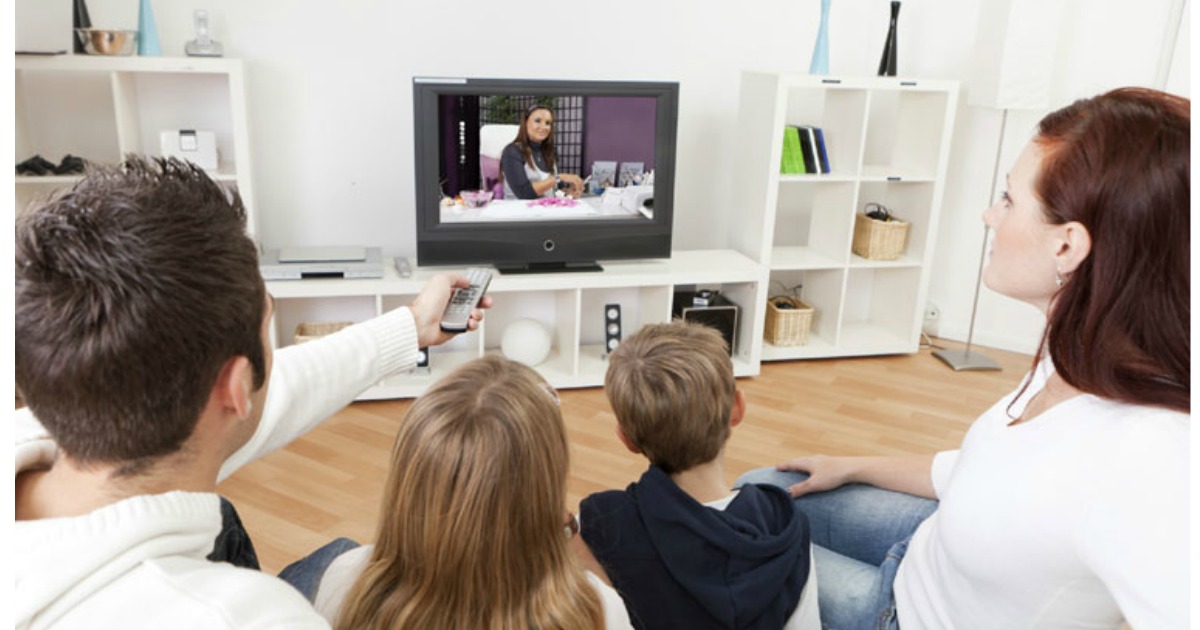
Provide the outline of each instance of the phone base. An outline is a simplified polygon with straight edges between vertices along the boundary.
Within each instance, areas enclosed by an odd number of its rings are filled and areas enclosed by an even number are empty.
[[[188,56],[201,57],[223,57],[223,46],[218,42],[212,41],[207,45],[203,45],[195,40],[190,40],[185,45],[185,52]]]

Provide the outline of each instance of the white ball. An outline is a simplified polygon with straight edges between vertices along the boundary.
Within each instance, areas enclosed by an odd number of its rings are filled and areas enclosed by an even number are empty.
[[[539,321],[529,318],[522,318],[514,321],[508,325],[503,334],[501,341],[501,352],[509,359],[533,367],[544,361],[550,353],[552,340],[549,330]]]

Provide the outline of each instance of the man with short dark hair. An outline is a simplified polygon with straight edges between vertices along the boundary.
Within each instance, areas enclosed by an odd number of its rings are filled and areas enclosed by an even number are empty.
[[[273,305],[258,271],[256,246],[246,234],[243,204],[193,166],[180,161],[131,159],[121,168],[96,171],[65,195],[19,218],[16,243],[16,381],[29,409],[16,412],[16,627],[237,627],[325,627],[299,592],[273,576],[207,560],[223,522],[215,485],[245,463],[281,447],[325,419],[383,376],[415,366],[418,348],[447,341],[437,323],[454,287],[467,285],[465,278],[434,276],[412,304],[317,341],[272,352],[268,334]],[[476,328],[483,313],[476,310],[468,327]]]

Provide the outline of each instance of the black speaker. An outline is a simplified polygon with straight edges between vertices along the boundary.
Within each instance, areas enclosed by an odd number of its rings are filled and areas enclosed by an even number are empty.
[[[418,350],[418,357],[414,372],[418,374],[427,374],[430,372],[429,353],[429,347],[420,347]]]
[[[736,347],[739,310],[738,306],[716,291],[701,291],[697,292],[675,292],[673,302],[673,317],[710,326],[720,332],[727,343],[732,357]]]
[[[618,346],[622,337],[621,309],[619,304],[607,304],[604,308],[605,355],[615,350]]]

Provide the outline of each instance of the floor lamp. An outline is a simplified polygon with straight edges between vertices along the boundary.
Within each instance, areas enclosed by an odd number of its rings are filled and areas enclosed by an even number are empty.
[[[989,229],[985,222],[983,229],[983,237],[966,344],[963,349],[936,349],[932,354],[955,371],[978,371],[1001,370],[1000,366],[992,359],[972,349],[974,328],[982,282],[982,276],[986,260]],[[993,167],[989,204],[995,200],[996,189],[1004,135],[1007,123],[1008,109],[1003,109],[1002,114],[1000,132]]]
[[[981,5],[973,68],[968,86],[969,104],[1000,109],[1002,113],[1000,129],[993,165],[991,187],[988,205],[994,202],[1009,111],[1013,109],[1041,110],[1049,108],[1057,41],[1065,4],[1064,0],[984,0]],[[940,349],[932,354],[955,371],[1000,370],[1000,365],[972,348],[975,323],[987,250],[989,228],[985,224],[966,345],[963,349]]]

